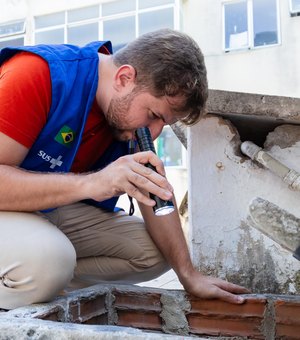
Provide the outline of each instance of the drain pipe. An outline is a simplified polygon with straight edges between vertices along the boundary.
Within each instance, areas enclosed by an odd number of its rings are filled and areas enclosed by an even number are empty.
[[[294,170],[289,168],[274,158],[260,147],[250,141],[246,141],[241,144],[241,150],[243,154],[244,154],[253,160],[257,161],[272,172],[278,176],[286,183],[287,183],[292,190],[300,191],[300,174]]]

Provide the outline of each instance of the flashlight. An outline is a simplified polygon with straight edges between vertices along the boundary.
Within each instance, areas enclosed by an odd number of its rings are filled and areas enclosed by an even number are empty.
[[[155,153],[156,154],[155,148],[153,143],[149,129],[146,127],[142,127],[144,128],[138,128],[135,133],[136,137],[139,147],[140,151],[151,151]],[[161,216],[169,214],[174,211],[174,206],[172,202],[168,200],[164,200],[155,195],[151,193],[150,194],[150,198],[154,200],[156,203],[154,207],[153,206],[153,210],[156,216]],[[145,164],[145,166],[155,171],[156,171],[155,167],[153,166],[149,163]]]

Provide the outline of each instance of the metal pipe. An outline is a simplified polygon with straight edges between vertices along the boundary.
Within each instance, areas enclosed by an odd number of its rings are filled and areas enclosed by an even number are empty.
[[[246,155],[253,160],[257,161],[276,175],[280,177],[285,183],[287,183],[292,190],[300,191],[300,174],[296,171],[287,167],[279,161],[274,158],[260,147],[250,141],[246,141],[241,144],[241,149],[242,153]]]

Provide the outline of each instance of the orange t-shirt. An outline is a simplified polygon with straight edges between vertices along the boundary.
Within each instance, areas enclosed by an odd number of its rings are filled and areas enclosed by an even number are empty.
[[[47,118],[51,105],[51,81],[49,68],[47,62],[37,55],[27,52],[20,52],[4,63],[0,68],[0,131],[26,147],[30,148],[47,122]],[[95,101],[88,116],[83,135],[82,140],[72,167],[72,172],[84,172],[89,170],[109,145],[112,141],[112,134],[103,114]]]

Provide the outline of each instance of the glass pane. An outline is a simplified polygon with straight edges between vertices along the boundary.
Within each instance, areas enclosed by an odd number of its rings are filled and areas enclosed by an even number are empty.
[[[169,28],[173,29],[174,27],[174,15],[172,7],[167,9],[139,14],[139,35],[159,29],[164,28]]]
[[[0,49],[2,49],[2,48],[10,46],[10,47],[15,46],[24,46],[24,38],[20,38],[16,39],[8,40],[4,41],[0,41]]]
[[[67,11],[68,21],[69,23],[78,21],[96,18],[100,17],[99,16],[99,6],[90,6],[92,7],[88,7],[72,10]]]
[[[278,43],[277,24],[277,15],[276,0],[253,0],[253,14],[254,42],[254,46],[258,46],[274,44]]]
[[[292,0],[291,3],[292,8],[291,9],[292,12],[300,12],[300,0]]]
[[[39,16],[35,18],[35,27],[36,29],[41,28],[63,24],[64,24],[65,20],[65,13],[63,12],[58,12],[56,13],[47,15]]]
[[[90,24],[73,27],[69,27],[67,31],[68,33],[67,39],[67,43],[76,45],[81,46],[83,46],[92,41],[94,41],[99,40],[98,35],[98,23],[94,23]]]
[[[172,3],[173,5],[174,1],[175,0],[139,0],[138,3],[139,10],[140,9],[144,9],[146,8],[158,6]]]
[[[156,150],[159,157],[164,163],[164,165],[169,166],[178,166],[182,165],[182,148],[181,143],[176,136],[171,128],[172,127],[164,127],[163,131],[157,139],[156,143],[157,143]]]
[[[43,32],[36,32],[35,35],[35,44],[60,44],[64,43],[64,30],[62,27],[61,29],[51,30]]]
[[[104,40],[110,40],[112,43],[114,52],[122,47],[130,41],[135,40],[135,20],[134,16],[127,17],[113,20],[103,21],[103,34]]]
[[[102,16],[106,16],[110,15],[117,14],[130,11],[134,11],[135,9],[135,0],[118,0],[120,1],[115,1],[107,3],[102,4]]]
[[[229,4],[224,4],[225,20],[225,49],[243,48],[248,46],[248,32],[247,9],[247,2],[245,1]]]
[[[24,33],[24,21],[18,21],[20,22],[9,23],[0,25],[0,36],[4,36],[14,34],[20,33]]]

